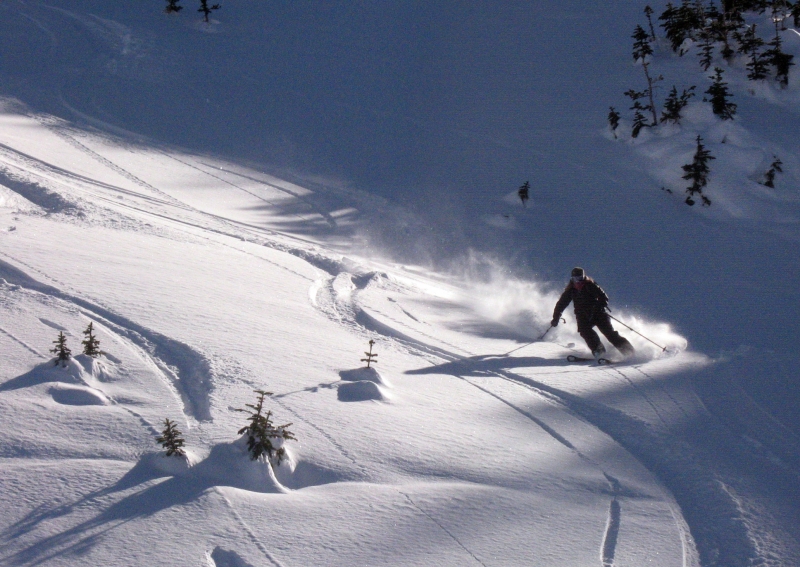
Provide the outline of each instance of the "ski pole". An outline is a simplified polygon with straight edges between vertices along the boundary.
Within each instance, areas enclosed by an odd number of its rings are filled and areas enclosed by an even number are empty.
[[[629,326],[618,319],[609,314],[608,316],[615,321],[621,324],[641,337],[645,339],[653,344],[658,347],[662,349],[662,353],[663,352],[667,351],[667,347],[663,347],[657,343],[648,338]]]
[[[553,328],[552,324],[540,337],[535,340],[531,342],[516,348],[504,354],[503,356],[506,356],[510,354],[537,342],[542,340],[549,332]],[[566,324],[566,320],[562,318],[561,320]]]

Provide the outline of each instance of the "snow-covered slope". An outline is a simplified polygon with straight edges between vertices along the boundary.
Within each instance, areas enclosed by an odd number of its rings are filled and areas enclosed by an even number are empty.
[[[13,1],[1,4],[4,47],[0,125],[0,450],[2,564],[327,565],[788,565],[800,563],[796,365],[798,298],[794,287],[798,176],[788,166],[783,196],[744,191],[699,214],[658,189],[674,177],[674,148],[722,127],[737,145],[716,187],[723,192],[746,164],[745,150],[795,155],[794,113],[780,125],[758,99],[741,103],[741,122],[721,126],[698,105],[682,130],[662,131],[633,145],[606,139],[605,112],[640,71],[627,63],[627,36],[641,6],[631,1],[605,11],[578,3],[503,3],[503,7],[456,11],[393,5],[226,3],[209,26],[189,9],[175,17],[114,3],[78,0],[66,2]],[[563,276],[575,264],[584,265],[611,294],[615,316],[663,347],[619,327],[638,349],[637,358],[615,366],[569,365],[565,356],[585,350],[571,320],[528,347],[547,328]],[[239,431],[258,388],[273,392],[267,403],[277,423],[290,423],[298,441],[286,443],[290,459],[274,469],[248,459]],[[54,366],[49,348],[61,331],[76,354],[88,323],[93,321],[105,355]],[[166,417],[176,421],[187,439],[187,458],[165,458],[154,443]],[[535,187],[527,210],[506,197],[528,176]],[[370,338],[379,356],[375,371],[362,368]]]

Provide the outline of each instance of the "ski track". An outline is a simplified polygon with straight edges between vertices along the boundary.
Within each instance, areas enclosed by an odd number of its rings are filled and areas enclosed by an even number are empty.
[[[267,549],[261,541],[256,536],[250,527],[244,520],[235,508],[232,503],[218,487],[214,487],[213,489],[222,499],[231,512],[236,521],[241,525],[250,540],[271,564],[277,567],[284,567]]]
[[[27,350],[38,357],[46,360],[51,358],[40,353],[36,350],[1,327],[0,328],[0,332],[19,344]]]
[[[449,530],[441,523],[430,514],[417,505],[409,495],[401,491],[398,492],[404,496],[412,507],[424,515],[434,523],[454,541],[479,564],[484,567],[488,566],[482,561],[471,551]]]
[[[37,281],[7,262],[0,260],[0,267],[7,281],[11,278],[13,283],[25,288],[54,298],[75,306],[88,318],[99,322],[112,329],[119,335],[125,337],[148,353],[168,385],[175,391],[183,402],[185,415],[200,421],[210,421],[210,392],[212,385],[211,380],[210,365],[203,355],[188,345],[167,337],[131,321],[101,306]],[[5,254],[1,254],[8,259],[30,269],[63,286],[61,282],[20,261]]]

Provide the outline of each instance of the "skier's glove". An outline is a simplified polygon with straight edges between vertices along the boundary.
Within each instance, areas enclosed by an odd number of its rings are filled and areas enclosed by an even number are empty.
[[[557,327],[560,321],[560,319],[559,317],[555,317],[551,322],[551,326],[553,327]]]

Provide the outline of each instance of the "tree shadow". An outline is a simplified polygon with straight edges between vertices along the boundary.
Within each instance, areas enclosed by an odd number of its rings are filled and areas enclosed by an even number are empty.
[[[437,374],[448,374],[458,376],[482,376],[488,373],[505,371],[510,369],[528,367],[551,367],[568,366],[572,364],[565,360],[561,361],[539,357],[516,357],[504,355],[480,355],[456,360],[442,364],[419,369],[406,371],[405,374],[412,375]]]

